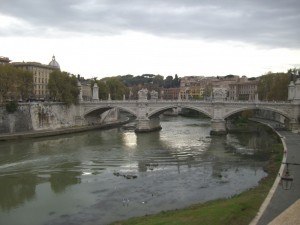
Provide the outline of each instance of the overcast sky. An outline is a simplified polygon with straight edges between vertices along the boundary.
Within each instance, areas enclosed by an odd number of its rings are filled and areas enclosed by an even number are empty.
[[[259,76],[268,72],[286,72],[288,68],[300,67],[300,0],[294,0],[50,0],[0,0],[0,56],[9,57],[13,62],[20,61],[33,61],[48,64],[54,54],[62,70],[89,78],[130,74],[137,75],[147,73],[160,74],[164,76],[179,74],[179,76],[198,75],[212,76],[229,74],[244,75],[250,77]]]

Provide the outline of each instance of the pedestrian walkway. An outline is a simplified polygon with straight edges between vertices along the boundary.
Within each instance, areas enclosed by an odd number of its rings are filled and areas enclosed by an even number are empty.
[[[277,224],[276,221],[277,217],[296,202],[300,197],[300,166],[294,165],[289,165],[289,169],[294,178],[291,189],[289,190],[284,190],[280,183],[274,188],[274,192],[267,203],[266,207],[257,218],[255,222],[250,224],[266,225],[272,222],[272,224]],[[285,146],[287,150],[286,157],[286,163],[300,163],[300,135],[293,133],[289,131],[276,131],[281,135],[282,139],[285,143]],[[293,217],[294,221],[299,221],[300,213],[289,213],[289,217]],[[266,123],[270,126],[276,125],[272,122],[260,121]],[[288,224],[294,224],[292,223],[285,223]]]
[[[299,225],[300,223],[300,216],[298,216],[298,215],[300,211],[300,200],[297,200],[297,201],[282,213],[273,220],[272,221],[269,225]]]

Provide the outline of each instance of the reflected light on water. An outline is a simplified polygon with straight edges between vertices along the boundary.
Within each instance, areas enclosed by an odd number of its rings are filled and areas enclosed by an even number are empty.
[[[91,175],[93,173],[84,171],[82,173],[83,176],[87,175]]]
[[[229,134],[225,136],[209,136],[210,127],[202,124],[209,124],[209,120],[179,117],[167,117],[161,119],[162,130],[145,134],[137,134],[132,130],[125,130],[117,128],[106,130],[97,130],[84,133],[64,135],[55,137],[0,143],[0,224],[24,224],[25,219],[27,224],[35,225],[90,224],[105,225],[114,221],[184,207],[218,198],[226,198],[253,187],[266,175],[263,168],[268,162],[270,147],[277,143],[277,138],[262,129],[258,135],[248,134]],[[255,154],[242,154],[250,150]]]
[[[137,145],[137,138],[135,133],[133,132],[127,132],[123,134],[124,144],[128,147],[134,149]]]

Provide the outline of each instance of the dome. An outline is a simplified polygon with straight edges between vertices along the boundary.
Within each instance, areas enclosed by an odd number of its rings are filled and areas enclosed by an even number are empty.
[[[55,56],[53,54],[52,60],[49,64],[49,66],[55,67],[59,69],[60,69],[60,67],[59,63],[55,60]]]

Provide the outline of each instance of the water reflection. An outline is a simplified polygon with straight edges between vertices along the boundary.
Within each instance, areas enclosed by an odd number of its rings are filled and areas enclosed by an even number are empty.
[[[225,148],[227,152],[238,155],[243,158],[254,159],[260,161],[264,161],[268,160],[270,156],[274,149],[274,145],[279,142],[276,137],[271,137],[272,135],[269,130],[260,127],[251,136],[248,134],[243,134],[243,133],[238,135],[230,134],[227,135],[227,140]]]
[[[80,177],[82,173],[78,171],[71,171],[68,169],[72,168],[76,168],[74,167],[79,166],[80,163],[76,162],[78,163],[67,163],[63,164],[56,168],[54,168],[59,170],[54,172],[53,171],[50,175],[50,177],[49,181],[51,184],[51,188],[53,192],[58,193],[64,192],[67,187],[71,185],[80,184],[81,182],[81,177]]]
[[[211,199],[231,196],[256,185],[262,177],[266,175],[262,169],[276,140],[262,130],[258,135],[248,134],[230,134],[226,136],[209,136],[210,129],[208,120],[200,120],[176,117],[162,119],[163,130],[147,134],[138,134],[121,128],[101,131],[95,131],[77,134],[73,134],[56,137],[0,143],[0,222],[17,224],[22,224],[21,215],[28,214],[30,224],[105,224],[115,220],[187,206],[193,203],[206,201]],[[32,208],[38,208],[39,213],[34,214]]]
[[[23,204],[27,201],[34,199],[35,195],[35,188],[38,182],[38,177],[32,174],[24,173],[23,174],[3,176],[0,176],[0,206],[2,211],[8,211],[17,207]]]
[[[123,137],[124,141],[124,145],[130,148],[135,148],[137,145],[137,137],[135,133],[131,132],[124,132],[124,137],[123,135],[124,139]]]

